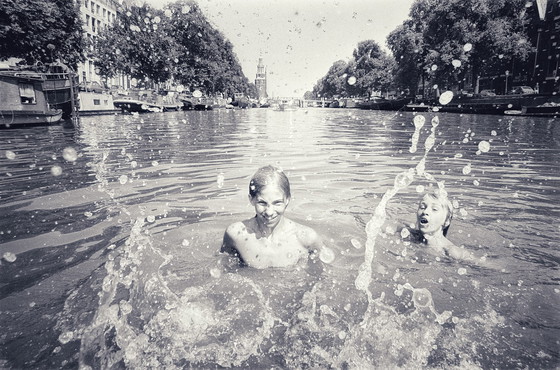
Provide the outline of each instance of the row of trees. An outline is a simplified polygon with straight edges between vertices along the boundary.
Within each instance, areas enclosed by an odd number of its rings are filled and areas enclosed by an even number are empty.
[[[86,47],[80,15],[79,5],[73,1],[63,0],[1,0],[0,5],[0,60],[6,60],[10,58],[18,58],[27,64],[47,63],[59,59],[64,60],[68,65],[76,67],[78,63],[84,60],[84,51]]]
[[[152,8],[148,5],[128,7],[118,14],[116,21],[92,40],[85,37],[80,11],[79,2],[66,0],[1,0],[0,5],[0,61],[13,57],[22,59],[26,64],[38,64],[61,60],[75,69],[87,58],[93,59],[99,76],[110,78],[122,73],[141,81],[162,82],[171,80],[178,84],[204,89],[208,93],[222,92],[228,96],[238,93],[256,97],[256,88],[244,75],[231,43],[209,23],[195,1],[181,0],[169,4],[162,10]]]
[[[410,8],[409,18],[387,36],[387,43],[392,55],[385,54],[374,41],[362,41],[355,50],[349,64],[342,61],[335,62],[324,77],[317,82],[312,93],[315,97],[350,96],[368,96],[374,92],[385,92],[392,89],[414,93],[421,85],[438,86],[442,88],[476,88],[478,77],[482,76],[503,75],[515,63],[520,64],[525,61],[533,50],[526,31],[528,20],[526,10],[530,3],[525,0],[416,0]]]
[[[364,96],[368,95],[373,91],[386,91],[391,87],[393,79],[392,77],[396,65],[393,58],[383,51],[375,41],[371,40],[367,40],[359,43],[356,49],[354,50],[352,59],[348,62],[340,60],[333,64],[326,75],[320,79],[313,89],[310,95],[305,98],[316,97],[351,96]]]
[[[233,50],[233,45],[217,30],[209,23],[195,2],[185,1],[178,1],[169,4],[162,10],[152,8],[147,5],[130,7],[128,11],[120,13],[112,26],[101,32],[95,43],[93,57],[101,75],[111,77],[123,73],[139,80],[151,80],[157,83],[172,80],[176,83],[193,87],[202,87],[209,93],[221,92],[231,97],[236,92],[256,97],[256,89],[243,74],[242,69]]]

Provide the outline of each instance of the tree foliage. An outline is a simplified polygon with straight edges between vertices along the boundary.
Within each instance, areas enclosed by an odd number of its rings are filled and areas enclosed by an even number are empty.
[[[140,80],[151,80],[155,82],[162,82],[167,80],[172,76],[174,61],[177,57],[174,40],[165,32],[161,32],[166,28],[165,22],[162,25],[162,12],[145,5],[138,7],[134,6],[119,14],[118,19],[111,27],[101,33],[95,44],[94,61],[102,76],[112,77],[117,73],[123,73]]]
[[[317,97],[354,96],[369,96],[372,92],[377,91],[383,92],[388,91],[392,84],[393,79],[392,75],[395,64],[391,56],[387,55],[374,40],[367,40],[359,43],[353,53],[352,59],[348,63],[342,60],[335,62],[330,68],[326,75],[318,81],[313,90],[313,95]]]
[[[73,1],[65,0],[1,0],[0,5],[0,60],[5,60],[9,58],[20,58],[28,64],[44,63],[51,62],[58,59],[74,68],[83,60],[83,52],[85,44],[81,19],[79,15],[79,4]]]
[[[217,30],[210,24],[195,2],[180,0],[169,4],[162,10],[154,9],[145,4],[141,7],[133,6],[119,16],[116,22],[107,30],[101,34],[96,45],[95,63],[100,69],[100,74],[110,77],[118,73],[124,73],[139,79],[150,79],[156,82],[166,81],[171,78],[178,83],[194,88],[200,88],[209,93],[222,92],[231,96],[234,92],[254,93],[234,53],[232,44]]]
[[[422,75],[442,87],[462,83],[467,73],[471,73],[475,76],[502,73],[509,68],[514,60],[522,61],[526,59],[531,50],[524,28],[526,0],[450,0],[446,1],[416,0],[411,8],[408,19],[388,36],[387,42],[397,62],[396,79],[400,86],[415,90]]]

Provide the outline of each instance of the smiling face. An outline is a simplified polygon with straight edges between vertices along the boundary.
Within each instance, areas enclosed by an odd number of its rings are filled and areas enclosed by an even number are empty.
[[[255,207],[256,216],[259,225],[272,229],[278,225],[289,203],[290,198],[286,196],[284,192],[278,184],[273,182],[261,189],[261,191],[253,197],[250,197],[251,204]]]
[[[448,206],[439,199],[427,193],[420,202],[417,213],[417,219],[418,229],[425,235],[434,235],[438,233],[443,233],[443,229],[450,225],[450,220]]]

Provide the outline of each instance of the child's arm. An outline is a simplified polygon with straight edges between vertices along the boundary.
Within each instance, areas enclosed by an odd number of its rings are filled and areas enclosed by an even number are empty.
[[[236,246],[236,243],[234,239],[231,235],[234,225],[229,226],[224,233],[223,241],[220,250],[221,253],[225,253],[237,260],[240,266],[245,266],[245,263],[238,250]]]
[[[447,254],[451,257],[455,259],[457,259],[469,261],[474,261],[475,259],[474,255],[470,252],[463,248],[460,248],[451,243],[445,247]]]

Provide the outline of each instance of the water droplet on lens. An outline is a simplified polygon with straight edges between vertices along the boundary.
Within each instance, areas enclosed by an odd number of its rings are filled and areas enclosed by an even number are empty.
[[[478,149],[482,152],[488,152],[490,149],[490,143],[486,141],[480,141],[478,145]]]
[[[74,336],[74,333],[71,331],[66,331],[59,336],[58,339],[60,343],[65,344],[72,340]]]
[[[413,300],[415,304],[415,306],[420,307],[425,307],[429,305],[432,301],[432,299],[430,291],[426,289],[414,289],[413,294]]]
[[[446,91],[440,95],[439,100],[440,104],[445,105],[449,103],[453,98],[453,92],[448,90],[449,91]]]
[[[350,76],[347,81],[348,84],[350,85],[354,85],[356,82],[357,81],[355,76]]]
[[[62,173],[62,168],[60,166],[56,166],[56,165],[51,168],[51,174],[54,176],[60,176]]]
[[[62,153],[63,158],[67,161],[72,162],[76,161],[78,157],[78,153],[77,152],[74,148],[70,147],[66,147],[63,151],[63,155]]]
[[[405,239],[406,238],[409,236],[410,236],[410,232],[407,228],[403,228],[401,231],[401,238]]]
[[[6,158],[10,160],[12,160],[16,158],[16,154],[13,151],[7,150],[6,149],[5,154]]]
[[[358,249],[362,248],[362,245],[360,241],[356,239],[351,239],[351,244],[352,244],[354,248]]]
[[[211,270],[210,268],[210,274],[213,278],[217,278],[216,279],[221,277],[221,273],[220,269],[216,268],[212,268]]]
[[[415,127],[419,129],[423,127],[425,123],[425,117],[421,115],[416,115],[413,120]]]
[[[14,261],[18,258],[17,257],[14,253],[10,252],[6,252],[3,254],[3,258],[8,262],[16,262]]]
[[[466,52],[468,52],[472,50],[473,45],[471,43],[467,43],[463,46],[463,50]]]
[[[320,252],[319,253],[319,257],[321,261],[328,264],[332,263],[335,259],[335,254],[333,250],[327,247],[322,247]]]

